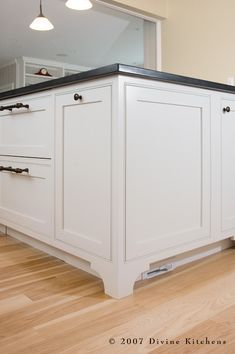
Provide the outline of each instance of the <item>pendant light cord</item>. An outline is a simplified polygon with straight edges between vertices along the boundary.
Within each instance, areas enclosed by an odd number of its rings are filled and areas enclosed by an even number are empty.
[[[40,0],[40,15],[39,16],[43,17],[42,8],[42,0]]]

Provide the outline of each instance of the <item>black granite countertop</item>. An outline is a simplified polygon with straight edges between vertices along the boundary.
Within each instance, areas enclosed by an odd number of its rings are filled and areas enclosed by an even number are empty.
[[[0,93],[0,100],[11,98],[19,96],[43,91],[61,87],[86,81],[114,75],[123,75],[142,78],[158,81],[200,88],[229,93],[235,93],[235,86],[228,85],[209,81],[192,78],[168,73],[157,71],[121,64],[114,64],[95,69],[64,77],[59,78],[28,86],[4,92]]]

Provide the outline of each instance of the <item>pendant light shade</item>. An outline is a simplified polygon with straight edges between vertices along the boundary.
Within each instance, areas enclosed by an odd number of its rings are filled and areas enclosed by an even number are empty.
[[[69,0],[66,2],[66,6],[71,9],[78,10],[87,10],[91,8],[92,7],[92,3],[88,0]]]
[[[43,15],[42,10],[42,4],[41,0],[40,1],[40,13],[34,20],[30,25],[29,27],[34,30],[43,31],[48,31],[53,29],[54,27],[52,23]]]

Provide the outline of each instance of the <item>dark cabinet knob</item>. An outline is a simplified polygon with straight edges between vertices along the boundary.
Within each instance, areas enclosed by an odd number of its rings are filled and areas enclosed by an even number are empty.
[[[226,113],[227,112],[228,114],[231,110],[229,106],[223,108],[223,112]]]
[[[77,93],[74,94],[74,99],[75,101],[82,100],[82,96]]]

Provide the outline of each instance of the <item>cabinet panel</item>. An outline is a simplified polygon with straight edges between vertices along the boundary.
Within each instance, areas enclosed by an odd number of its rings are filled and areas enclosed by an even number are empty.
[[[24,169],[27,168],[29,172],[18,173],[6,171],[0,171],[0,223],[10,227],[14,228],[31,236],[39,235],[43,238],[51,238],[53,229],[53,196],[52,175],[51,166],[45,160],[35,159],[34,160],[30,159],[10,158],[0,156],[0,166]]]
[[[6,106],[13,105],[20,102],[24,105],[29,105],[29,109],[24,107],[18,109],[14,107],[11,111],[6,109],[7,110],[0,111],[0,155],[7,155],[29,157],[37,157],[50,158],[52,153],[53,137],[52,131],[53,125],[52,96],[44,96],[46,97],[29,98],[25,97],[12,101],[1,101],[0,106]]]
[[[202,239],[210,237],[210,100],[206,97],[174,92],[134,87],[129,86],[126,90],[126,223],[126,258],[130,259]]]
[[[110,239],[111,217],[110,205],[111,201],[111,86],[81,91],[82,99],[74,100],[74,92],[58,96],[56,100],[57,108],[56,160],[57,180],[56,194],[57,200],[56,205],[57,209],[56,216],[56,238],[64,242],[94,254],[108,258],[110,257]]]
[[[227,231],[230,236],[231,232],[228,230],[235,229],[235,190],[234,186],[235,176],[235,150],[234,146],[235,136],[235,101],[222,100],[222,107],[230,107],[230,112],[223,112],[222,110],[221,117],[221,160],[222,167],[221,180],[221,191],[222,225],[222,233]]]

